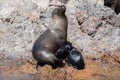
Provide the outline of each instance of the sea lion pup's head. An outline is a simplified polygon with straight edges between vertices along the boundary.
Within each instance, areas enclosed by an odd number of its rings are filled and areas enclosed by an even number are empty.
[[[53,19],[58,17],[61,18],[59,17],[63,18],[66,18],[65,14],[66,10],[66,7],[63,5],[57,5],[57,9],[56,7],[52,13],[52,17]]]

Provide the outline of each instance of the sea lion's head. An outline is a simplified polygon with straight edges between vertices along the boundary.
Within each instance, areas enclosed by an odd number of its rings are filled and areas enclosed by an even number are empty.
[[[63,5],[57,5],[57,8],[54,9],[52,13],[52,17],[54,18],[59,17],[65,17],[66,7]]]

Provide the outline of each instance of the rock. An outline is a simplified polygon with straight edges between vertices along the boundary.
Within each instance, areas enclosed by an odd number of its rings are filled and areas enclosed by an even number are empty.
[[[112,27],[120,27],[120,16],[118,15],[119,16],[115,16],[112,20],[108,22],[110,24],[114,26]]]
[[[47,9],[49,4],[50,4],[50,0],[33,0],[33,2],[34,2],[40,7],[44,9]]]
[[[15,9],[16,8],[9,4],[3,4],[1,7],[0,13],[0,17],[3,18],[7,18],[9,15],[10,17],[10,15]]]
[[[120,15],[116,15],[112,9],[105,7],[104,8],[103,1],[97,0],[92,1],[88,0],[64,0],[60,1],[56,0],[46,0],[42,1],[38,0],[15,0],[17,1],[11,0],[5,0],[0,2],[1,6],[0,7],[0,37],[1,41],[0,45],[1,47],[2,53],[12,57],[28,56],[32,56],[29,52],[31,49],[35,39],[43,32],[48,28],[53,28],[49,26],[54,24],[51,18],[51,14],[52,10],[56,7],[52,6],[49,6],[49,4],[61,4],[61,2],[66,5],[67,10],[66,14],[67,14],[69,26],[68,29],[68,40],[70,40],[77,48],[82,50],[86,54],[90,54],[92,55],[97,54],[100,52],[111,51],[116,50],[119,46],[120,48],[120,39],[119,32],[120,34],[119,25],[119,20]]]
[[[118,0],[104,0],[104,6],[106,6],[111,8],[116,12],[114,13],[119,14],[120,12],[120,1]]]
[[[59,0],[60,2],[65,4],[70,0]]]

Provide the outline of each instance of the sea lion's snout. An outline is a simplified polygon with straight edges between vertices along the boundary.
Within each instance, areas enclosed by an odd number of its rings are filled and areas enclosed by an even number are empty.
[[[66,11],[66,7],[63,5],[60,6],[60,7],[63,13],[64,12]]]

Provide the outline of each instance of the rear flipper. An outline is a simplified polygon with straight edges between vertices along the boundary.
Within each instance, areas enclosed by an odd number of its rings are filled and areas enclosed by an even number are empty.
[[[62,60],[56,57],[54,54],[50,53],[47,52],[45,55],[45,52],[42,56],[42,58],[40,54],[38,58],[39,59],[37,65],[36,66],[36,70],[38,70],[38,66],[43,66],[47,64],[52,66],[53,69],[54,67],[54,69],[58,67],[63,67],[64,65],[62,62]]]
[[[54,64],[51,64],[52,68],[55,69],[59,67],[64,67],[64,62],[63,64],[62,60],[58,60],[58,59],[54,61]]]
[[[36,71],[38,71],[39,66],[43,67],[45,64],[46,63],[37,62],[36,67]]]
[[[47,63],[52,66],[53,69],[55,69],[59,67],[63,67],[64,65],[61,61],[57,60],[55,60],[53,65],[53,63]],[[38,62],[37,62],[36,67],[36,71],[38,71],[40,65],[42,67],[47,64],[44,63]]]

